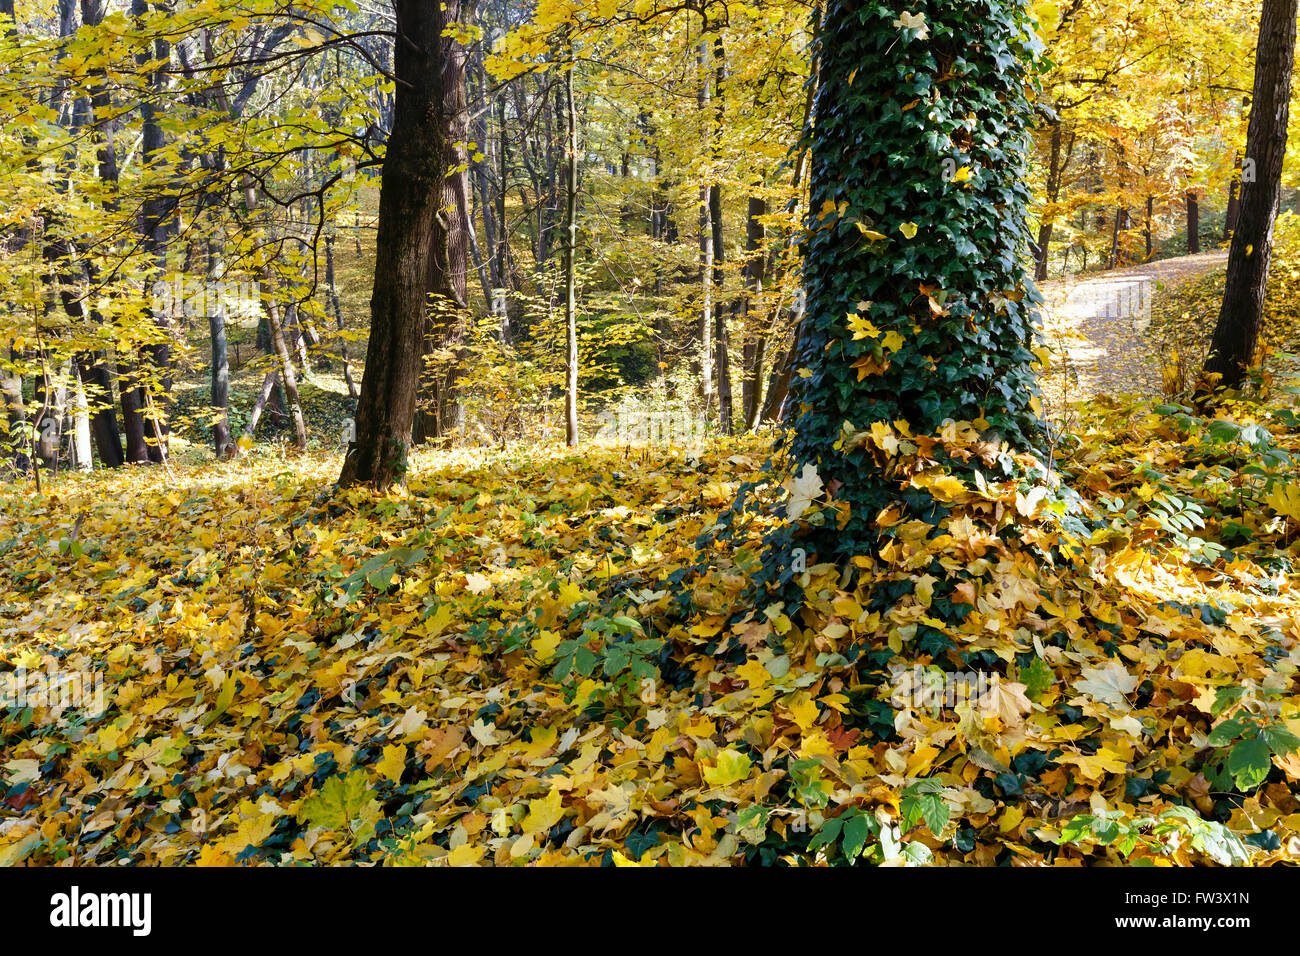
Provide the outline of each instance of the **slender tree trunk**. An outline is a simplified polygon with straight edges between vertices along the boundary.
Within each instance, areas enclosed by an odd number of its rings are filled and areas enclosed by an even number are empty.
[[[1122,238],[1125,231],[1130,227],[1130,215],[1128,207],[1121,207],[1116,210],[1113,229],[1112,242],[1109,260],[1109,268],[1113,269],[1118,267],[1124,260],[1122,244]]]
[[[207,306],[211,347],[210,378],[210,409],[213,416],[212,433],[215,454],[219,459],[232,457],[238,453],[238,447],[232,442],[229,420],[229,366],[225,308],[220,296],[207,295],[203,297]],[[207,257],[206,275],[211,289],[221,278],[225,270],[215,240],[210,239],[206,241]]]
[[[263,302],[272,340],[279,365],[280,380],[284,388],[294,431],[294,447],[297,452],[306,452],[307,443],[306,427],[298,390],[297,377],[286,337],[281,323],[274,276],[270,266],[264,266],[262,272]]]
[[[566,197],[564,265],[565,279],[566,357],[565,423],[567,447],[577,449],[580,444],[578,413],[578,382],[579,360],[577,326],[577,277],[576,273],[578,188],[578,119],[574,91],[574,77],[576,62],[570,46],[570,61],[565,74],[565,93],[567,144]]]
[[[72,392],[71,415],[73,423],[71,467],[81,471],[90,471],[93,467],[90,418],[87,396],[78,370],[74,362],[71,368]]]
[[[713,400],[715,348],[713,339],[715,323],[713,319],[714,299],[714,259],[715,249],[712,237],[712,223],[710,211],[711,189],[705,184],[700,186],[699,233],[701,302],[700,339],[700,376],[704,415],[710,415]],[[711,91],[707,72],[709,55],[708,41],[701,41],[698,57],[700,80],[698,104],[704,122],[709,122],[705,116],[711,100]]]
[[[719,418],[722,434],[731,435],[734,416],[728,311],[720,306],[724,296],[725,262],[721,185],[715,181],[710,185],[709,204],[710,232],[713,251],[713,285],[717,303],[714,308],[716,360],[719,403]],[[722,164],[722,141],[725,107],[726,58],[723,36],[720,29],[714,40],[715,72],[713,145],[715,162]]]
[[[1145,201],[1145,218],[1144,229],[1146,260],[1151,260],[1154,253],[1153,226],[1154,204],[1154,196],[1148,195]]]
[[[273,368],[265,374],[257,397],[251,410],[243,434],[250,439],[254,437],[257,426],[270,398],[274,392],[279,376],[278,368]]]
[[[788,348],[774,363],[762,408],[760,422],[786,422],[785,405],[791,383],[797,357],[805,311],[800,307],[795,314]]]
[[[1054,204],[1058,201],[1063,174],[1062,153],[1062,125],[1059,118],[1053,121],[1051,128],[1049,167],[1047,181],[1047,200],[1049,204]],[[1040,224],[1034,251],[1036,260],[1035,275],[1036,282],[1048,280],[1050,260],[1050,249],[1054,231],[1054,212],[1049,210],[1044,215]]]
[[[120,467],[125,461],[119,432],[117,426],[112,387],[112,371],[108,366],[105,353],[97,352],[76,356],[74,361],[90,407],[90,428],[92,439],[103,467]]]
[[[169,414],[174,373],[174,361],[171,341],[176,337],[170,315],[150,307],[148,315],[158,331],[161,340],[145,347],[142,357],[150,376],[159,386],[153,410],[159,418],[151,425],[151,437],[155,429],[162,442],[156,438],[147,446],[150,460],[161,464],[166,458],[166,443],[170,434]],[[172,213],[172,203],[158,184],[143,203],[140,225],[143,245],[153,260],[153,278],[165,279],[167,266],[165,233],[167,220]],[[140,103],[142,158],[147,169],[153,170],[165,145],[165,137],[160,119],[161,104],[166,88],[166,76],[160,69],[149,73],[149,91]],[[159,36],[153,40],[152,50],[144,48],[137,55],[137,64],[144,68],[152,59],[166,63],[171,56],[170,44],[165,37]],[[148,11],[148,0],[132,0],[131,13],[143,30]]]
[[[327,234],[325,238],[326,278],[330,304],[335,317],[336,328],[339,333],[339,346],[344,378],[347,385],[349,398],[355,400],[359,395],[354,381],[352,365],[349,356],[346,338],[344,336],[345,328],[341,308],[341,304],[336,282],[333,251],[335,242],[333,234]]]
[[[1199,198],[1197,192],[1189,190],[1186,194],[1186,212],[1187,246],[1189,256],[1201,253],[1200,240]]]
[[[752,339],[747,333],[743,349],[744,361],[742,388],[742,409],[746,428],[751,431],[758,426],[762,399],[761,391],[770,329],[762,328],[753,329],[766,278],[765,229],[760,217],[767,214],[767,204],[761,197],[751,196],[748,201],[746,239],[746,257],[744,270],[748,293],[743,302],[744,326],[746,330],[754,329]]]
[[[92,405],[92,434],[102,464],[107,467],[120,467],[125,461],[114,405],[113,373],[107,353],[97,352],[74,356],[74,361],[81,371],[83,382],[89,390],[88,400]],[[87,309],[82,298],[75,291],[70,262],[74,253],[71,242],[53,242],[45,244],[44,255],[49,272],[42,280],[48,285],[57,284],[59,296],[65,312],[74,323],[100,327],[104,320],[96,309]],[[80,273],[80,284],[84,287],[86,276],[84,269]]]
[[[92,71],[93,81],[90,87],[91,116],[97,149],[99,179],[109,191],[104,205],[111,210],[115,208],[119,176],[115,140],[115,121],[113,117],[113,103],[106,71],[101,68]],[[122,355],[117,362],[121,376],[120,395],[126,441],[126,460],[135,463],[150,463],[149,447],[146,437],[143,390],[145,386],[137,372],[138,362],[133,356]],[[105,13],[104,0],[81,0],[82,21],[87,26],[94,27],[100,24]]]
[[[1232,238],[1224,299],[1204,371],[1226,387],[1238,387],[1256,356],[1261,329],[1288,132],[1289,109],[1297,32],[1297,0],[1264,0],[1257,53],[1253,98],[1245,154],[1256,170],[1253,181],[1243,181],[1237,227]]]
[[[9,363],[0,363],[0,394],[3,398],[8,429],[5,447],[12,450],[9,459],[19,471],[25,471],[29,463],[28,457],[22,449],[23,439],[25,434],[26,412],[22,389],[22,379],[17,370],[21,357],[12,347],[9,351]]]
[[[1241,154],[1236,154],[1234,162],[1234,175],[1229,187],[1229,191],[1225,213],[1225,218],[1222,239],[1227,242],[1236,226],[1240,202],[1241,173],[1242,159]]]

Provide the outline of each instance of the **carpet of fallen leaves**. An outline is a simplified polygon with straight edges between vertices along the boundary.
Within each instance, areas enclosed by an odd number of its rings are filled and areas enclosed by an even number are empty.
[[[1292,412],[1240,406],[1217,425],[1182,410],[1097,405],[1083,412],[1077,439],[1054,450],[1056,480],[959,425],[920,439],[884,424],[848,440],[868,443],[901,490],[925,490],[940,509],[922,519],[897,506],[876,517],[887,546],[850,568],[794,565],[786,584],[802,590],[802,607],[753,584],[766,534],[785,521],[835,520],[836,504],[814,480],[786,485],[800,501],[790,508],[757,440],[716,447],[697,462],[666,450],[417,455],[406,487],[382,497],[333,490],[337,458],[273,459],[56,478],[38,499],[27,485],[0,486],[0,671],[101,679],[105,706],[0,706],[0,864],[817,864],[1062,865],[1292,862],[1300,851],[1299,597],[1295,588],[1300,487],[1285,479],[1300,442]],[[959,671],[992,672],[993,687],[977,700],[923,701],[899,694],[900,680]],[[699,552],[697,548],[750,481],[752,516]],[[933,466],[937,451],[987,465],[971,483]]]

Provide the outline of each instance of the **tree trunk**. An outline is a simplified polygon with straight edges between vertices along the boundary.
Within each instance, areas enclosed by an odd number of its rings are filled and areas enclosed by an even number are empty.
[[[375,278],[371,304],[371,330],[356,417],[356,436],[348,445],[339,486],[367,485],[381,491],[404,478],[422,364],[435,220],[443,196],[442,183],[449,169],[446,165],[443,32],[468,4],[463,0],[432,4],[419,0],[394,0],[397,36],[394,46],[394,67],[397,79],[392,130],[387,146],[380,191]]]
[[[90,418],[87,396],[80,374],[74,361],[71,369],[72,393],[71,415],[73,423],[71,466],[80,471],[90,471],[93,467]]]
[[[112,386],[112,370],[108,367],[106,355],[101,352],[76,356],[74,360],[81,382],[87,393],[87,401],[90,408],[90,427],[93,443],[99,455],[101,465],[105,467],[120,467],[125,461],[121,440],[117,425]]]
[[[710,184],[709,201],[710,228],[713,256],[713,286],[716,302],[714,310],[716,361],[718,385],[720,428],[723,434],[733,434],[733,400],[728,313],[721,305],[724,295],[725,261],[721,186],[716,181]],[[720,31],[714,39],[715,71],[713,145],[715,161],[721,163],[723,159],[721,150],[725,107],[724,93],[726,74],[725,46],[722,35]]]
[[[1153,224],[1154,204],[1154,196],[1148,195],[1145,201],[1145,218],[1144,227],[1145,249],[1145,258],[1148,262],[1152,259],[1154,252]]]
[[[0,394],[3,398],[8,429],[5,446],[9,459],[18,470],[25,471],[30,462],[23,448],[25,441],[26,412],[22,391],[22,379],[17,370],[20,355],[10,348],[10,363],[0,363]]]
[[[161,340],[146,347],[142,355],[151,379],[157,381],[159,387],[153,410],[159,417],[149,425],[152,438],[155,429],[162,442],[156,439],[147,446],[150,460],[161,464],[166,458],[166,442],[170,434],[168,418],[174,374],[174,362],[171,341],[175,336],[170,316],[150,307],[146,313],[157,329]],[[139,221],[143,247],[153,259],[153,279],[165,279],[167,266],[165,234],[167,221],[174,205],[159,184],[148,195],[143,204]],[[141,101],[141,153],[145,167],[151,170],[158,165],[158,158],[165,146],[165,137],[159,116],[167,80],[161,69],[149,73],[149,92]],[[152,59],[166,63],[171,55],[170,44],[164,36],[155,36],[151,49],[145,47],[137,55],[137,64],[144,68]],[[131,11],[141,29],[145,29],[148,10],[148,0],[132,0]]]
[[[441,161],[447,172],[438,183],[438,209],[431,230],[431,253],[427,286],[431,295],[424,347],[424,368],[412,440],[417,444],[431,438],[449,438],[461,428],[462,410],[458,387],[468,355],[464,344],[468,331],[468,279],[472,226],[468,202],[469,182],[469,158],[466,146],[470,134],[466,81],[467,51],[463,44],[453,37],[441,37],[439,58],[442,96],[439,111],[442,121],[438,142],[441,149]],[[473,4],[461,3],[447,5],[448,23],[455,16],[472,16]],[[434,361],[430,359],[435,350],[442,355]]]
[[[1235,229],[1239,211],[1240,197],[1242,159],[1240,154],[1237,154],[1234,161],[1234,175],[1229,187],[1222,238],[1225,241],[1229,240],[1234,229]]]
[[[207,306],[211,347],[210,378],[210,409],[213,416],[212,433],[215,454],[220,459],[232,457],[238,454],[238,448],[231,439],[229,420],[229,364],[224,302],[217,295],[204,295],[204,301]],[[216,242],[210,239],[206,242],[207,252],[206,274],[211,288],[220,280],[224,271]]]
[[[1047,200],[1050,205],[1058,201],[1061,177],[1062,127],[1059,117],[1053,121],[1051,126],[1049,166],[1047,180]],[[1049,275],[1050,249],[1054,228],[1054,212],[1046,211],[1040,224],[1034,251],[1036,262],[1035,277],[1036,281],[1046,281]]]
[[[306,451],[307,443],[306,427],[297,385],[297,377],[288,343],[281,323],[274,276],[269,266],[264,266],[262,272],[263,302],[272,340],[279,365],[280,380],[284,388],[294,432],[294,449],[300,453]]]
[[[120,467],[125,461],[114,405],[113,373],[107,353],[97,352],[74,356],[74,362],[80,367],[83,382],[89,390],[88,400],[92,405],[92,436],[104,467]],[[75,279],[69,272],[73,250],[69,241],[61,243],[51,242],[44,246],[44,259],[49,272],[42,280],[47,285],[56,284],[65,312],[74,323],[101,326],[104,320],[96,309],[88,309],[73,287]],[[83,285],[87,276],[83,268],[79,280]]]
[[[714,260],[715,250],[712,234],[712,222],[710,210],[711,188],[706,184],[700,186],[699,231],[701,303],[700,334],[700,369],[701,391],[704,413],[707,417],[712,411],[714,384],[713,374],[715,357],[713,312],[714,306]],[[701,42],[697,61],[700,73],[698,103],[701,114],[707,112],[712,97],[707,72],[709,49],[707,42]],[[702,120],[711,128],[711,123],[702,114]]]
[[[254,437],[257,426],[270,398],[274,391],[279,377],[278,368],[274,368],[265,374],[258,395],[250,412],[244,431],[244,436],[250,439]]]
[[[742,386],[742,411],[746,428],[751,431],[758,426],[762,400],[761,389],[769,334],[770,330],[762,328],[754,329],[752,339],[749,332],[753,327],[766,279],[765,229],[760,217],[767,214],[767,204],[762,198],[751,196],[748,201],[744,274],[748,292],[743,302],[745,339],[742,351],[744,362]]]
[[[334,237],[332,233],[325,236],[326,278],[330,304],[334,314],[339,338],[340,355],[342,360],[344,378],[347,385],[349,398],[355,401],[358,396],[348,351],[347,342],[344,336],[345,328],[336,281],[334,263]]]
[[[90,71],[94,79],[89,88],[93,133],[97,146],[98,177],[108,190],[104,206],[111,210],[116,208],[119,173],[116,155],[114,107],[106,71],[102,68]],[[137,374],[138,361],[131,355],[122,355],[117,362],[121,376],[120,395],[126,441],[126,461],[134,463],[150,463],[150,453],[146,439],[144,385],[141,376]],[[81,0],[82,21],[87,26],[99,26],[105,13],[104,0]]]
[[[570,59],[565,77],[565,92],[567,144],[565,239],[564,256],[565,287],[566,353],[565,429],[567,447],[576,450],[580,444],[578,413],[578,382],[579,360],[577,326],[577,278],[576,274],[578,183],[578,118],[574,93],[574,77],[576,62],[570,46]]]
[[[1021,255],[1029,240],[1024,179],[1034,107],[1027,94],[1029,40],[1015,40],[1032,32],[1022,0],[969,0],[963,3],[925,3],[927,39],[914,27],[899,27],[897,6],[829,0],[821,35],[820,76],[811,141],[810,224],[803,251],[807,306],[796,353],[790,393],[792,436],[785,450],[796,474],[812,466],[848,518],[808,533],[808,560],[844,560],[873,552],[881,533],[875,518],[900,496],[891,465],[868,443],[843,442],[846,421],[859,430],[905,424],[912,435],[939,437],[950,422],[975,422],[993,445],[1035,452],[1042,442],[1033,353],[1036,319]],[[976,175],[957,183],[934,158],[933,131],[957,126],[977,114],[984,129],[998,132],[952,144],[953,159]],[[898,108],[898,78],[910,75],[929,90],[926,121]],[[842,206],[853,215],[870,215],[878,240],[817,212]],[[938,523],[944,508],[938,497],[909,501],[905,516]],[[969,476],[979,459],[944,456],[944,469]],[[855,313],[883,334],[855,338],[847,317]],[[923,290],[942,287],[942,302]]]
[[[1260,335],[1288,133],[1289,107],[1297,31],[1297,0],[1264,0],[1257,53],[1254,89],[1247,139],[1247,162],[1254,162],[1254,181],[1243,181],[1237,226],[1232,240],[1223,302],[1205,368],[1206,375],[1219,376],[1218,384],[1231,388],[1239,386],[1248,367],[1254,362]]]
[[[1186,194],[1186,210],[1187,250],[1189,255],[1199,254],[1201,250],[1200,243],[1200,234],[1199,199],[1197,192],[1189,190]]]
[[[1122,241],[1123,235],[1130,226],[1130,217],[1129,208],[1125,206],[1117,209],[1114,222],[1111,250],[1109,260],[1109,268],[1114,269],[1120,266],[1125,260]]]

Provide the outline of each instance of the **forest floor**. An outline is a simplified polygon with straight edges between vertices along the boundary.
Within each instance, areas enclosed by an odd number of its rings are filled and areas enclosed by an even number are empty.
[[[1152,312],[1173,293],[1227,265],[1227,250],[1218,250],[1165,260],[1073,278],[1043,282],[1039,287],[1046,300],[1044,330],[1055,356],[1050,374],[1044,377],[1043,386],[1053,407],[1103,394],[1158,396],[1164,392],[1164,370],[1172,356],[1163,353],[1163,339],[1151,335]]]
[[[966,460],[993,453],[975,428],[958,424],[922,441],[883,425],[869,434],[905,502],[923,493],[943,507],[939,527],[894,506],[876,519],[893,541],[848,569],[782,552],[772,536],[837,519],[828,489],[786,482],[767,435],[719,443],[694,460],[672,449],[520,447],[415,452],[405,486],[384,495],[335,489],[341,454],[328,431],[299,459],[271,441],[230,462],[212,462],[199,444],[173,466],[58,475],[38,497],[27,482],[0,482],[0,701],[0,846],[0,864],[321,864],[908,865],[1267,864],[1300,860],[1300,574],[1300,487],[1293,479],[1300,429],[1293,393],[1278,389],[1263,402],[1233,401],[1214,420],[1147,398],[1080,401],[1048,482],[1026,456],[1007,457],[977,480],[942,473],[932,452]],[[1053,312],[1097,349],[1065,353],[1076,368],[1116,370],[1148,340],[1116,331],[1146,313],[1142,274],[1172,290],[1205,286],[1201,308],[1179,290],[1152,311],[1212,316],[1216,260],[1199,256],[1096,277],[1047,294],[1094,304]],[[789,569],[774,583],[759,554]],[[788,501],[802,487],[802,517],[789,518]],[[1105,388],[1136,391],[1117,371]]]
[[[764,536],[786,522],[763,437],[717,445],[696,463],[668,450],[417,452],[406,485],[384,496],[334,489],[339,455],[315,453],[293,461],[262,448],[231,462],[61,476],[36,498],[26,484],[0,484],[0,657],[15,705],[0,708],[0,863],[227,865],[264,863],[717,865],[726,863],[1006,865],[1292,861],[1300,855],[1300,736],[1289,688],[1300,661],[1300,600],[1293,575],[1300,500],[1283,481],[1300,441],[1291,412],[1241,406],[1234,424],[1101,402],[1080,414],[1079,443],[1058,460],[1065,486],[1034,489],[1015,477],[971,484],[917,464],[916,445],[887,429],[873,438],[897,462],[902,494],[926,490],[945,503],[942,527],[887,514],[898,539],[854,579],[832,564],[812,564],[780,595],[761,579]],[[1234,486],[1205,472],[1236,460],[1246,442],[1277,451],[1269,473]],[[735,539],[699,549],[754,481]],[[984,454],[977,430],[954,426],[941,441],[956,454]],[[835,504],[812,490],[804,523]],[[954,667],[989,685],[950,684]]]

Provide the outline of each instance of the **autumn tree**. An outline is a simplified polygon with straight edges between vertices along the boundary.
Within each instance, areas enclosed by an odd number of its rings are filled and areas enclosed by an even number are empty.
[[[396,28],[394,63],[396,86],[392,132],[388,140],[381,185],[370,335],[356,418],[356,439],[349,443],[339,485],[365,484],[382,490],[401,480],[405,473],[423,358],[437,219],[444,202],[443,183],[448,173],[447,98],[444,77],[444,33],[466,6],[453,1],[435,5],[418,0],[395,0]]]
[[[901,15],[880,6],[841,1],[828,4],[820,35],[820,82],[813,125],[810,232],[804,248],[807,302],[791,395],[793,436],[787,449],[797,472],[810,465],[852,515],[846,527],[820,544],[823,553],[865,554],[873,548],[873,519],[895,498],[872,444],[861,439],[872,428],[916,436],[938,435],[948,422],[975,422],[994,450],[1003,442],[1018,450],[1038,448],[1041,435],[1033,367],[1033,299],[1027,294],[1022,256],[1027,247],[1025,209],[1030,197],[1022,175],[1032,114],[1030,69],[1040,47],[1019,0],[982,0],[958,5],[930,0]],[[919,494],[911,509],[923,517],[937,505]]]
[[[474,228],[469,189],[469,118],[466,82],[469,27],[456,19],[473,17],[474,2],[461,2],[447,6],[447,29],[439,41],[440,89],[442,93],[440,114],[442,122],[436,144],[441,153],[440,163],[446,171],[438,184],[439,202],[432,228],[428,288],[431,297],[424,342],[425,367],[413,436],[415,442],[452,435],[461,424],[458,384],[464,372],[466,339],[469,319],[468,287],[470,248]]]
[[[1291,88],[1297,32],[1297,0],[1265,0],[1261,18],[1254,87],[1247,138],[1245,165],[1253,175],[1243,177],[1223,301],[1204,371],[1226,387],[1237,387],[1254,360],[1259,341],[1287,141]]]

